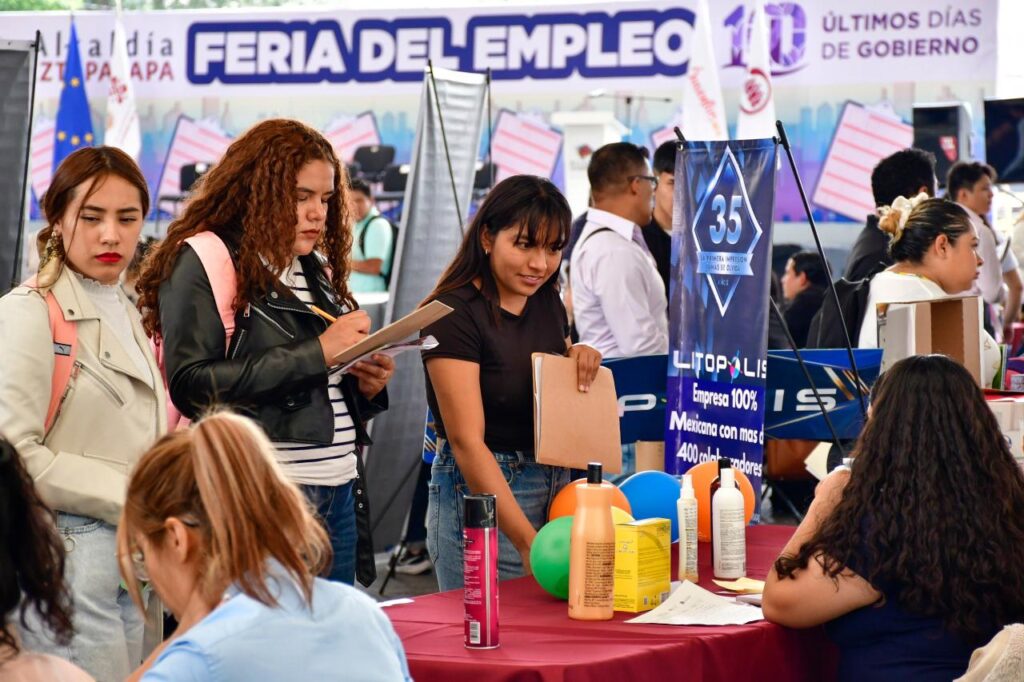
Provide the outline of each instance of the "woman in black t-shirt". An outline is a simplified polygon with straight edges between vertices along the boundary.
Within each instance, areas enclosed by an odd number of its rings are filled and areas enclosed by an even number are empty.
[[[464,494],[472,493],[496,494],[499,530],[499,576],[504,579],[529,573],[529,550],[538,529],[544,524],[551,499],[568,483],[568,469],[538,465],[533,456],[532,352],[567,354],[577,360],[579,390],[588,391],[602,358],[593,348],[569,343],[567,315],[558,294],[557,281],[561,250],[568,238],[571,216],[567,201],[550,181],[533,176],[513,176],[498,184],[487,196],[468,229],[457,254],[426,301],[441,300],[455,311],[422,331],[438,339],[438,348],[423,353],[428,402],[436,421],[438,444],[429,487],[427,546],[442,590],[454,589],[463,585],[462,532]]]

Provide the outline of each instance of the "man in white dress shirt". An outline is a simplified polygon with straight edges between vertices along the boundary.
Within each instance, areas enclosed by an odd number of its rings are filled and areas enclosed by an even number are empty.
[[[987,305],[1004,305],[1001,323],[999,319],[992,319],[992,328],[1002,328],[1004,341],[1010,342],[1012,324],[1019,317],[1022,291],[1024,287],[1018,267],[1019,263],[1010,245],[1009,237],[995,231],[986,217],[991,209],[993,197],[993,183],[996,179],[996,172],[991,166],[977,162],[958,162],[950,168],[947,178],[947,198],[953,200],[966,210],[979,235],[978,253],[984,261],[974,288],[971,293],[982,296]]]
[[[661,354],[668,352],[667,302],[664,285],[639,227],[651,221],[653,195],[658,182],[640,148],[630,143],[611,143],[594,152],[588,167],[593,203],[587,214],[588,220],[572,253],[570,265],[571,291],[575,323],[581,342],[596,348],[605,358]]]

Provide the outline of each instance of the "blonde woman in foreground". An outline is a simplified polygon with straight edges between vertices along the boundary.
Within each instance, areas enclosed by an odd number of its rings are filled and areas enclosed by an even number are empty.
[[[140,602],[139,581],[149,581],[180,624],[174,635],[149,658],[129,680],[216,680],[220,681],[309,679],[410,680],[403,648],[388,619],[371,599],[350,586],[315,577],[330,563],[331,551],[326,533],[313,516],[300,490],[286,479],[275,460],[271,444],[255,424],[246,418],[222,412],[207,417],[190,429],[178,431],[161,439],[140,461],[130,480],[124,514],[118,530],[118,556],[123,576],[136,602]]]

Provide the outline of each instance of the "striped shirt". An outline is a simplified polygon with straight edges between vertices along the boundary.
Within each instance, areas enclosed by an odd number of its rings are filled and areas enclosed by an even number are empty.
[[[355,426],[343,397],[341,386],[342,374],[338,371],[329,377],[328,394],[334,415],[334,441],[328,446],[288,443],[274,443],[280,462],[291,479],[298,484],[336,486],[355,479],[357,475],[355,456],[356,444]],[[280,279],[303,303],[311,304],[315,302],[298,257],[290,267],[283,272]]]

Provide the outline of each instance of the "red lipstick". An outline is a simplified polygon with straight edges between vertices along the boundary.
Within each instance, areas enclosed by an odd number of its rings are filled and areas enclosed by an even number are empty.
[[[111,264],[120,262],[123,258],[123,256],[115,252],[108,252],[96,256],[97,260],[98,260],[104,263],[109,263]]]

